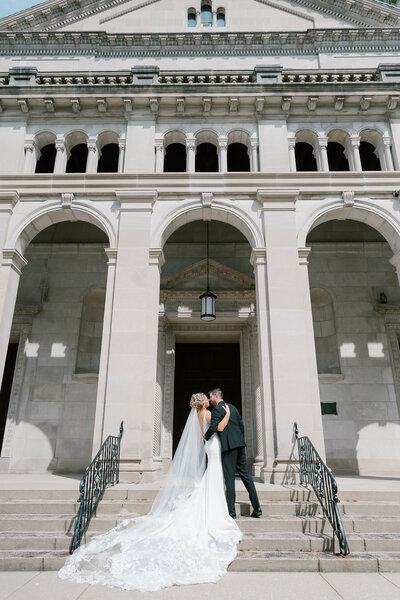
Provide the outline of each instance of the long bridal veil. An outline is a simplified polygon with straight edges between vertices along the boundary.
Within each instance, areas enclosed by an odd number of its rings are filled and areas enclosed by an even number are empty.
[[[205,471],[206,457],[203,439],[198,420],[197,411],[192,407],[170,467],[164,483],[154,502],[151,510],[149,514],[156,515],[174,510],[193,493],[194,489],[198,486]]]
[[[217,581],[236,555],[236,546],[242,535],[234,520],[229,517],[225,500],[219,438],[214,435],[207,443],[208,466],[205,471],[205,448],[196,410],[192,409],[187,420],[184,430],[166,479],[148,515],[125,521],[107,533],[98,536],[76,550],[72,556],[68,557],[64,566],[58,573],[61,578],[83,583],[100,584],[125,589],[145,591],[154,591],[168,586]]]

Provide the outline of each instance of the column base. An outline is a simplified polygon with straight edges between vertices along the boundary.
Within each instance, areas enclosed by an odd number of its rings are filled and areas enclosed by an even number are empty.
[[[160,479],[163,474],[163,466],[161,462],[151,461],[146,461],[146,463],[138,463],[137,461],[121,460],[120,465],[120,470],[119,479],[120,483],[133,483],[137,484],[148,483],[152,483]]]
[[[297,460],[288,460],[286,461],[276,461],[272,467],[268,465],[264,466],[261,470],[260,475],[261,480],[265,483],[268,483],[282,485],[299,485],[300,481],[299,464]]]

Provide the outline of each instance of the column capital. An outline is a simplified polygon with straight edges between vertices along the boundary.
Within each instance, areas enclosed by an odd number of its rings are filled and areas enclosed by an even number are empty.
[[[390,136],[383,136],[382,141],[384,148],[390,148],[392,145],[392,140]]]
[[[300,193],[300,189],[290,189],[279,188],[275,189],[257,189],[257,199],[259,203],[263,205],[263,209],[268,211],[273,210],[295,210],[295,205]]]
[[[355,134],[350,136],[350,141],[353,148],[356,147],[360,147],[361,140],[359,135],[357,134]]]
[[[259,144],[259,139],[257,138],[258,139],[253,138],[255,139],[250,139],[250,147],[256,149],[258,148]]]
[[[11,268],[19,275],[21,275],[22,269],[29,263],[24,257],[18,250],[14,249],[3,249],[2,254],[2,266],[6,266]]]
[[[104,248],[104,250],[108,259],[108,266],[115,266],[116,264],[118,251],[117,248]]]
[[[33,140],[27,140],[25,141],[24,142],[24,148],[25,152],[33,152],[37,151],[37,145],[35,141]]]
[[[141,190],[125,190],[121,191],[119,190],[115,191],[116,198],[120,203],[120,211],[152,212],[154,204],[158,198],[158,194],[157,190]]]
[[[0,192],[0,211],[5,210],[11,212],[19,200],[19,195],[17,191],[13,190],[4,190]]]
[[[164,141],[162,140],[155,140],[155,145],[156,151],[160,152],[163,151],[164,145]]]
[[[308,264],[308,257],[311,251],[311,247],[306,247],[302,248],[298,248],[299,264],[299,265],[303,266],[307,266]]]
[[[152,266],[156,266],[158,267],[160,271],[165,262],[165,258],[164,256],[163,249],[161,248],[149,248],[149,265]]]
[[[251,265],[255,268],[258,266],[266,265],[267,263],[267,252],[265,248],[253,248],[251,253],[250,260]]]
[[[319,148],[327,148],[328,142],[328,137],[324,136],[319,136],[317,137]]]
[[[126,139],[123,139],[119,138],[118,141],[118,145],[120,150],[125,150],[126,144]]]
[[[97,138],[91,137],[93,138],[88,138],[87,142],[87,146],[88,152],[96,152],[98,148],[97,147]]]

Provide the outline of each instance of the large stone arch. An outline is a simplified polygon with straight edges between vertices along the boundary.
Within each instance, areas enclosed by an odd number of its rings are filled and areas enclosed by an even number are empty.
[[[23,254],[26,248],[34,237],[41,231],[54,224],[65,221],[84,221],[90,223],[99,228],[108,236],[110,248],[115,248],[117,244],[117,235],[115,229],[109,219],[93,207],[78,204],[62,207],[59,202],[51,204],[49,203],[44,206],[24,216],[10,232],[5,247],[7,250],[14,249]]]
[[[169,237],[178,229],[182,226],[193,221],[200,220],[214,220],[223,222],[231,225],[240,231],[247,239],[252,249],[265,247],[265,243],[263,233],[257,224],[243,211],[236,207],[229,206],[222,202],[215,202],[211,207],[203,208],[197,201],[177,208],[167,215],[155,229],[152,238],[152,248],[162,248]]]
[[[345,220],[349,219],[365,223],[378,231],[386,239],[394,254],[400,250],[400,223],[395,220],[392,216],[383,209],[365,201],[356,204],[351,207],[344,206],[342,202],[331,203],[319,208],[314,212],[301,224],[298,235],[298,243],[299,247],[305,247],[308,235],[314,228],[323,223],[334,219]]]

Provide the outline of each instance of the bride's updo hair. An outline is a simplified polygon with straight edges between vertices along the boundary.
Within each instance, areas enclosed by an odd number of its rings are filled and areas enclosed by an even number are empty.
[[[193,408],[197,410],[198,413],[203,407],[204,409],[204,404],[207,399],[204,393],[200,392],[202,393],[196,393],[191,396],[190,404],[191,408]]]

